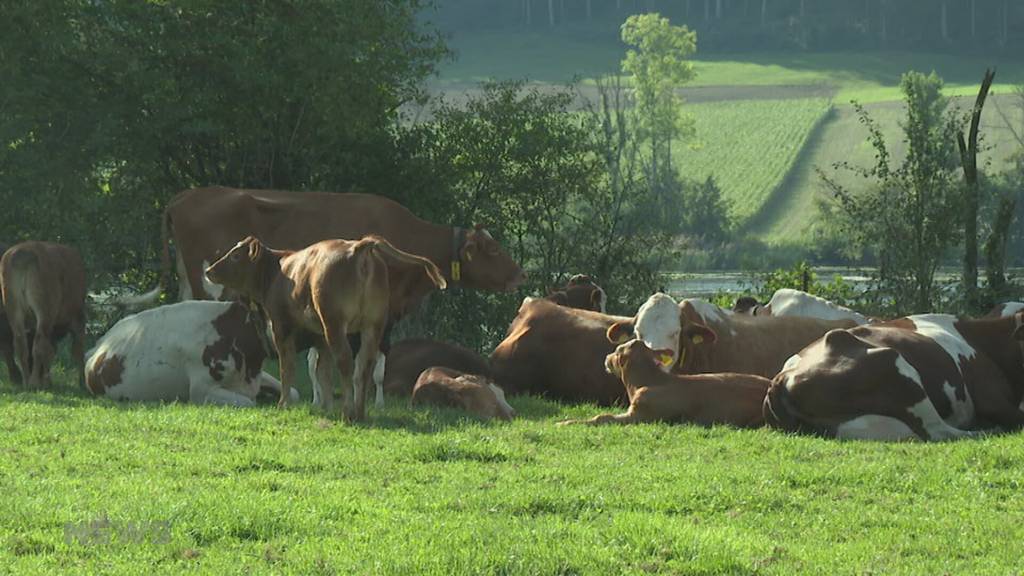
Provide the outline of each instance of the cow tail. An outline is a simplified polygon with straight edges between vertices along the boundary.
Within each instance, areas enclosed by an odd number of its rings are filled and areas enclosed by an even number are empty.
[[[364,239],[363,242],[371,242],[376,251],[386,259],[394,262],[421,266],[435,286],[443,290],[447,287],[447,283],[436,264],[428,259],[401,251],[393,246],[384,238],[374,236]]]
[[[170,246],[170,236],[169,231],[171,216],[169,207],[164,209],[161,224],[161,269],[158,284],[158,289],[169,290],[169,282],[171,269]]]

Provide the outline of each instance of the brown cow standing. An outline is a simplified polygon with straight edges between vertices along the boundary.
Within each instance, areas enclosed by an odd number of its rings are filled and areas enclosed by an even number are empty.
[[[412,298],[419,298],[436,287],[445,288],[446,283],[436,266],[428,260],[399,251],[381,237],[369,237],[356,241],[328,239],[296,252],[269,249],[254,237],[247,237],[206,270],[211,281],[223,284],[255,302],[264,309],[271,324],[275,346],[279,354],[282,386],[279,406],[286,406],[294,379],[295,357],[301,339],[312,336],[321,358],[329,354],[335,361],[340,374],[345,414],[351,421],[365,418],[366,383],[371,379],[380,340],[391,310],[402,310]],[[325,410],[331,411],[334,396],[329,366],[321,361],[318,374]],[[345,335],[360,332],[364,343],[353,366],[352,352]],[[351,398],[354,378],[355,398]]]
[[[27,382],[30,387],[48,386],[50,382],[50,368],[55,352],[54,344],[68,332],[71,336],[71,355],[79,374],[79,385],[85,387],[84,353],[86,280],[84,264],[76,249],[50,242],[29,241],[12,246],[0,259],[0,278],[4,307],[12,331],[15,356],[23,374],[27,374]],[[30,333],[34,334],[31,344],[28,339]]]
[[[614,423],[625,424],[662,421],[667,422],[687,422],[707,426],[715,424],[727,424],[738,427],[751,428],[763,425],[762,404],[771,381],[756,375],[725,373],[690,375],[668,374],[661,370],[658,355],[671,355],[671,351],[653,351],[641,341],[634,339],[617,347],[605,360],[606,371],[621,378],[630,401],[629,409],[623,414],[603,414],[586,421],[570,420],[559,424],[578,423],[582,422],[593,425]]]
[[[166,286],[171,267],[169,245],[172,235],[176,249],[180,299],[219,298],[222,287],[204,282],[203,268],[218,259],[241,238],[253,236],[278,249],[299,250],[326,239],[357,239],[372,235],[381,236],[399,250],[429,259],[438,267],[449,284],[491,291],[511,291],[526,278],[523,270],[482,226],[467,228],[439,225],[420,219],[405,207],[386,197],[368,194],[278,191],[211,187],[185,190],[176,195],[167,205],[162,223],[163,239],[162,286]],[[139,303],[157,299],[160,286],[138,299]]]
[[[488,420],[495,418],[510,420],[515,416],[515,411],[506,401],[503,391],[484,376],[464,373],[444,367],[432,367],[423,371],[416,380],[410,403],[414,406],[420,404],[429,404],[459,408]]]
[[[605,357],[614,350],[614,345],[607,340],[606,333],[610,325],[631,319],[560,306],[547,300],[527,298],[523,302],[504,339],[491,354],[490,363],[495,382],[510,394],[531,393],[565,401],[592,402],[606,406],[627,401],[623,387],[618,378],[605,372],[603,364]]]
[[[15,384],[23,384],[22,374],[16,363],[14,351],[13,334],[5,311],[0,306],[0,352],[7,367],[10,378]],[[9,244],[0,244],[0,256],[9,249]]]

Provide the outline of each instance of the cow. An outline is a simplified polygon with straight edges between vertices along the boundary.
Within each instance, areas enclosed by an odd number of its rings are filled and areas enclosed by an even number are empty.
[[[1024,426],[1024,414],[1021,403],[1024,393],[1024,355],[1022,351],[1024,311],[1009,317],[972,319],[940,314],[915,315],[874,325],[831,331],[792,357],[774,380],[763,405],[767,422],[772,427],[845,439],[896,440],[947,440],[975,436],[991,426],[1014,431]]]
[[[51,365],[55,352],[55,344],[67,334],[71,336],[71,359],[78,373],[80,387],[85,388],[85,318],[86,276],[84,262],[76,249],[56,243],[39,241],[26,241],[10,247],[0,259],[0,289],[2,293],[4,309],[10,324],[16,361],[30,388],[49,386]]]
[[[254,406],[258,396],[271,394],[280,397],[281,383],[261,369],[269,346],[265,336],[266,322],[260,312],[238,302],[186,301],[150,309],[121,319],[102,337],[88,354],[86,365],[86,385],[92,394],[118,400],[141,401],[187,401],[192,403],[240,406]],[[298,393],[293,388],[290,392],[292,401],[298,401]]]
[[[446,367],[430,367],[422,372],[416,380],[410,402],[412,406],[427,404],[459,408],[486,420],[494,419],[511,420],[515,415],[515,410],[507,403],[502,389],[494,384],[485,376],[474,374],[467,374]]]
[[[23,383],[22,375],[16,363],[14,351],[13,334],[5,312],[0,305],[0,354],[7,367],[8,373],[12,382],[19,385]],[[0,256],[7,251],[10,245],[4,243],[0,243]]]
[[[605,313],[606,309],[607,297],[605,291],[588,276],[583,274],[578,274],[571,277],[565,286],[549,291],[546,299],[563,306]]]
[[[758,303],[756,299],[748,296],[738,298],[733,308],[735,313],[757,316],[800,316],[831,320],[849,319],[860,325],[867,324],[873,320],[857,312],[820,297],[799,290],[784,288],[776,291],[768,303],[763,306]]]
[[[604,358],[615,349],[605,336],[608,328],[618,322],[629,321],[629,318],[605,315],[597,312],[564,307],[544,299],[525,298],[511,324],[506,337],[491,354],[490,361],[494,381],[509,394],[530,393],[564,401],[579,402],[592,402],[607,406],[627,401],[623,387],[616,377],[607,373],[603,367]]]
[[[984,316],[986,317],[1007,317],[1012,316],[1019,311],[1024,310],[1024,303],[1010,301],[1012,302],[1005,302],[997,305]]]
[[[355,240],[371,235],[382,237],[399,250],[428,259],[438,267],[450,285],[492,291],[511,291],[525,280],[526,274],[482,225],[467,228],[437,225],[419,218],[402,205],[384,196],[355,193],[300,192],[209,187],[181,191],[167,204],[162,221],[162,263],[160,285],[136,299],[154,302],[170,277],[170,240],[175,244],[180,300],[222,297],[224,287],[205,278],[202,271],[244,237],[257,237],[266,245],[285,250],[300,250],[322,240],[335,239]]]
[[[380,340],[391,312],[404,310],[410,302],[437,288],[445,289],[446,282],[437,267],[429,260],[400,251],[383,238],[371,236],[358,240],[325,240],[295,252],[268,248],[259,239],[248,236],[206,269],[206,274],[212,282],[225,285],[262,308],[270,321],[274,343],[279,355],[281,380],[280,408],[288,404],[293,383],[296,351],[311,346],[317,346],[320,360],[316,369],[324,408],[330,413],[334,397],[328,358],[333,359],[340,374],[345,417],[350,420],[364,420],[366,385],[375,364]],[[352,351],[345,336],[357,332],[361,334],[363,344],[353,365]]]
[[[605,370],[621,379],[630,401],[627,411],[621,414],[601,414],[587,421],[569,420],[559,424],[584,423],[592,425],[609,424],[630,424],[648,422],[683,422],[703,425],[726,424],[742,428],[761,427],[764,423],[762,410],[765,394],[772,381],[756,375],[728,373],[682,375],[665,373],[661,368],[662,362],[658,356],[671,355],[671,351],[653,351],[640,340],[634,339],[620,345],[605,360]]]
[[[636,337],[655,350],[667,350],[672,353],[663,356],[662,370],[688,374],[729,372],[758,375],[771,378],[779,371],[789,357],[831,329],[857,325],[851,320],[826,320],[802,317],[754,317],[732,313],[701,299],[685,299],[678,303],[665,293],[655,293],[640,307],[635,318],[613,325],[609,330],[609,338],[620,343]]]

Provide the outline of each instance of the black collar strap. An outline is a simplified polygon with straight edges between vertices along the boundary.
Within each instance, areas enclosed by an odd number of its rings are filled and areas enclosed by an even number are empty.
[[[453,283],[457,283],[461,282],[461,261],[460,254],[465,244],[467,237],[467,230],[456,225],[453,229],[453,239],[451,260],[450,269],[450,278]]]

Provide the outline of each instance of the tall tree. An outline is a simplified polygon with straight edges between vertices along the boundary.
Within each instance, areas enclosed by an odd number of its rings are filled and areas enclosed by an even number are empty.
[[[966,141],[962,132],[958,132],[957,140],[965,183],[964,204],[964,218],[965,250],[963,260],[963,281],[968,308],[977,308],[978,304],[977,292],[978,266],[977,262],[978,246],[977,222],[980,199],[980,191],[977,162],[979,129],[982,111],[995,74],[994,70],[986,69],[971,115],[969,132]]]

